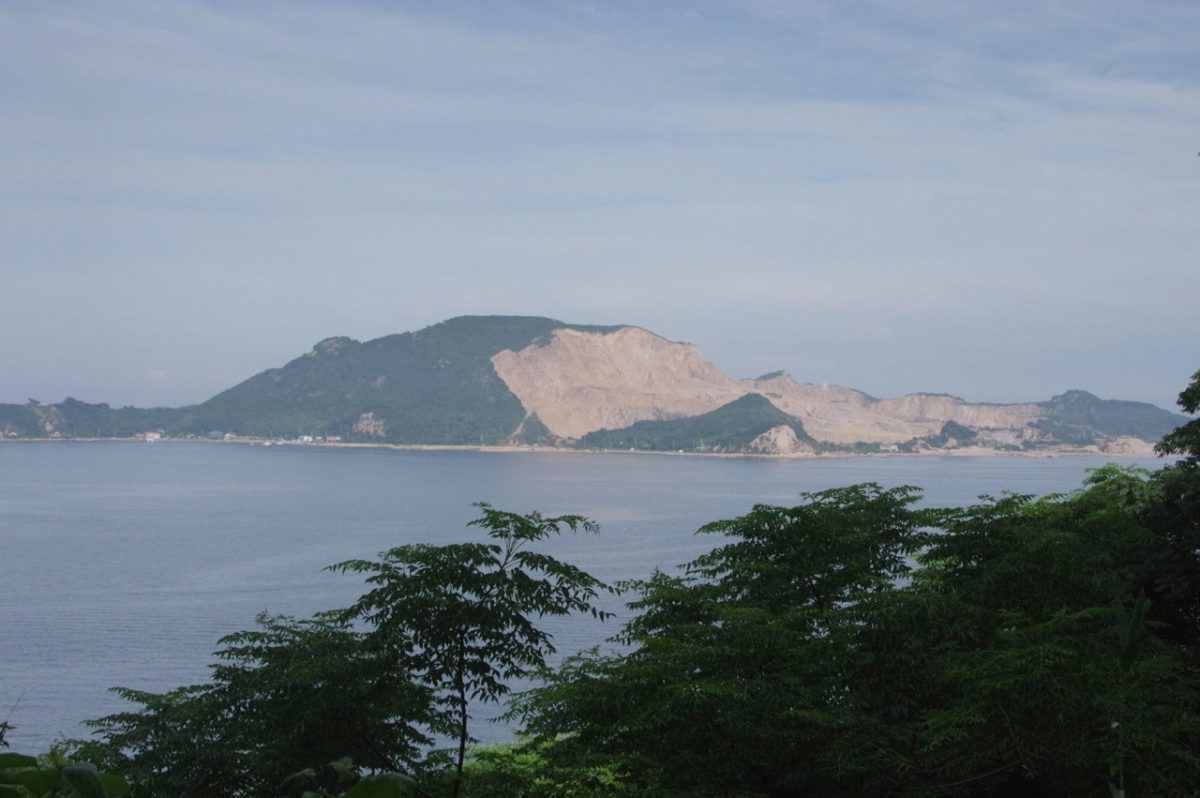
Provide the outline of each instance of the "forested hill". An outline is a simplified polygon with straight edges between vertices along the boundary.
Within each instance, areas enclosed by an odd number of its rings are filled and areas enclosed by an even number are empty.
[[[1156,441],[1176,426],[1187,421],[1187,417],[1161,409],[1148,403],[1119,400],[1105,400],[1083,390],[1070,390],[1041,404],[1047,416],[1038,425],[1058,439],[1065,441],[1090,442],[1097,432],[1110,437],[1128,436],[1148,441]]]
[[[149,430],[178,429],[180,421],[191,408],[138,408],[130,407],[114,408],[105,403],[92,404],[69,397],[58,404],[44,404],[31,400],[25,404],[0,404],[0,437],[50,437],[54,436],[88,438],[128,437],[142,434]]]
[[[650,451],[788,453],[799,451],[812,451],[813,440],[806,432],[800,420],[781,411],[766,398],[758,394],[749,394],[706,414],[674,420],[640,421],[625,429],[615,430],[602,429],[588,434],[580,440],[580,446],[587,448],[631,448]]]
[[[170,436],[244,436],[293,439],[305,437],[399,444],[482,445],[526,443],[584,447],[764,453],[922,451],[969,447],[1007,451],[1086,447],[1112,453],[1148,453],[1149,445],[1188,419],[1146,403],[1101,399],[1082,390],[1069,391],[1045,402],[1010,405],[971,403],[947,394],[922,393],[882,400],[849,388],[795,381],[783,371],[737,381],[704,359],[696,345],[672,341],[637,327],[568,324],[540,316],[462,316],[419,330],[363,341],[342,337],[327,338],[287,364],[261,372],[202,403],[180,408],[117,408],[70,399],[56,404],[0,404],[0,437],[129,437],[157,429]]]
[[[187,431],[225,430],[250,435],[290,437],[305,434],[335,434],[350,438],[385,440],[392,443],[493,444],[505,442],[527,416],[520,402],[497,375],[490,359],[500,350],[524,348],[546,339],[554,330],[566,328],[588,332],[610,332],[617,327],[573,325],[543,317],[461,316],[415,332],[391,335],[364,342],[342,337],[324,339],[306,354],[277,369],[265,371],[197,406],[181,420],[180,428]]]

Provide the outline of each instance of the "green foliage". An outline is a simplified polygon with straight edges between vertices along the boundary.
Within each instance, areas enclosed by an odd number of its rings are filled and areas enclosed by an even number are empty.
[[[406,774],[385,771],[363,776],[351,758],[345,757],[331,762],[320,769],[308,768],[288,776],[281,786],[290,794],[302,789],[301,798],[405,798],[422,793],[416,781]]]
[[[545,667],[552,645],[536,618],[595,609],[603,585],[582,571],[527,548],[550,534],[593,527],[579,516],[516,515],[481,506],[488,542],[394,548],[374,560],[352,560],[332,568],[366,575],[368,591],[348,610],[311,619],[261,618],[259,629],[225,637],[211,683],[159,695],[123,691],[142,709],[98,721],[103,740],[78,746],[77,754],[127,778],[137,795],[474,796],[906,796],[1129,795],[1196,796],[1200,791],[1200,459],[1192,446],[1182,461],[1156,472],[1106,465],[1070,495],[985,497],[971,507],[918,508],[918,490],[868,484],[804,495],[796,507],[755,506],[748,514],[702,527],[719,544],[675,574],[657,573],[623,586],[634,594],[617,650],[571,656],[554,672]],[[470,701],[504,701],[514,680],[537,675],[543,683],[518,697],[510,715],[525,722],[526,742],[467,752]],[[0,755],[0,795],[6,794],[5,768],[44,770],[46,765]],[[452,755],[427,750],[439,733],[457,739]],[[41,792],[7,789],[7,795],[43,794],[52,775],[28,775]]]
[[[977,432],[963,425],[953,421],[946,421],[937,435],[928,436],[926,440],[929,444],[938,447],[943,447],[953,441],[960,445],[974,441],[977,437]]]
[[[581,763],[561,761],[544,756],[547,744],[532,743],[500,745],[471,749],[463,775],[463,793],[470,798],[579,798],[618,798],[637,794],[625,784],[613,766],[603,764],[589,767]]]
[[[1042,499],[1011,495],[957,510],[916,510],[912,489],[888,491],[869,485],[811,495],[797,508],[756,507],[749,515],[704,528],[730,541],[690,564],[681,576],[659,574],[634,585],[636,615],[624,628],[627,653],[577,656],[524,699],[518,709],[552,760],[613,763],[626,782],[656,795],[1069,795],[1102,792],[1111,778],[1132,794],[1193,794],[1200,786],[1200,683],[1181,640],[1200,641],[1196,628],[1167,627],[1140,591],[1161,592],[1164,573],[1181,581],[1175,598],[1200,592],[1200,579],[1163,570],[1176,552],[1144,519],[1161,490],[1145,472],[1112,467],[1101,470],[1075,495]]]
[[[79,437],[130,437],[150,430],[171,428],[188,408],[136,408],[132,407],[112,408],[107,404],[91,404],[68,398],[54,406],[63,419],[58,429],[64,436]]]
[[[0,752],[0,796],[16,798],[115,798],[129,794],[129,786],[123,778],[107,773],[102,773],[91,763],[70,761],[60,750],[53,750],[40,758]]]
[[[1176,454],[1183,455],[1194,462],[1200,459],[1200,419],[1191,419],[1166,434],[1155,449],[1161,454]],[[1190,383],[1179,395],[1178,404],[1185,412],[1193,415],[1200,412],[1200,370],[1192,376]]]
[[[1164,616],[1169,623],[1162,634],[1187,650],[1192,666],[1200,670],[1200,537],[1200,419],[1192,419],[1169,434],[1156,447],[1160,454],[1176,454],[1184,456],[1182,460],[1156,473],[1150,482],[1153,492],[1152,498],[1143,504],[1142,519],[1164,543],[1163,552],[1151,563],[1156,578],[1148,590],[1156,615]],[[1188,413],[1200,412],[1200,370],[1179,396],[1179,405]]]
[[[747,516],[706,526],[702,532],[727,536],[731,542],[692,562],[681,577],[659,574],[630,586],[639,595],[631,605],[639,614],[628,623],[621,641],[633,649],[625,655],[573,657],[543,688],[525,696],[520,709],[530,731],[551,742],[554,755],[615,761],[631,783],[652,794],[708,795],[783,794],[831,786],[817,776],[819,763],[853,741],[854,707],[846,687],[833,684],[850,654],[842,637],[856,626],[849,610],[883,591],[909,571],[907,557],[922,544],[927,513],[913,509],[915,491],[866,485],[808,495],[808,503],[794,508],[758,506]],[[847,762],[864,764],[858,753]]]
[[[481,503],[482,516],[471,524],[484,530],[492,542],[433,546],[421,544],[402,546],[384,552],[378,560],[351,560],[332,566],[332,570],[365,574],[370,589],[342,616],[347,621],[362,620],[371,626],[370,640],[391,652],[420,683],[438,694],[445,724],[457,738],[456,772],[461,774],[469,741],[469,702],[496,703],[508,693],[510,680],[523,678],[545,667],[545,658],[555,650],[549,635],[535,624],[535,618],[581,613],[605,617],[593,602],[606,586],[578,568],[526,547],[564,529],[595,532],[596,526],[581,516],[544,517],[538,513],[523,515],[500,511]]]
[[[536,413],[531,413],[522,423],[512,437],[513,443],[531,445],[550,445],[556,442],[556,438],[540,419]]]
[[[606,586],[579,569],[534,550],[531,545],[563,530],[595,531],[595,525],[580,516],[518,515],[481,505],[481,516],[471,524],[484,530],[490,542],[441,546],[417,545],[394,548],[375,560],[349,560],[330,569],[365,574],[369,589],[351,608],[303,619],[261,616],[257,629],[223,637],[209,682],[160,694],[117,689],[138,708],[91,722],[100,739],[77,744],[76,751],[129,778],[137,795],[258,796],[298,794],[362,796],[424,793],[417,783],[448,784],[447,792],[456,796],[469,741],[469,702],[498,702],[508,693],[510,681],[540,670],[555,647],[537,619],[580,612],[604,618],[593,602]],[[458,752],[448,769],[446,754],[431,750],[437,738],[455,738]]]
[[[113,408],[104,403],[90,404],[69,397],[59,404],[42,405],[32,400],[25,405],[0,404],[0,438],[11,432],[21,437],[41,437],[55,434],[64,437],[102,438],[107,437],[129,437],[151,430],[171,428],[187,412],[188,408]]]
[[[780,425],[790,427],[799,440],[812,443],[800,420],[781,411],[766,398],[758,394],[749,394],[709,412],[692,417],[667,421],[641,421],[620,430],[599,430],[585,435],[578,444],[584,448],[629,448],[652,451],[721,452],[740,452],[760,434]]]
[[[397,443],[472,444],[505,442],[525,417],[525,409],[496,373],[490,357],[505,349],[518,350],[548,338],[555,329],[566,328],[590,331],[610,331],[615,328],[577,326],[539,317],[463,316],[417,331],[361,342],[346,338],[330,338],[317,344],[311,352],[284,365],[261,373],[193,408],[177,430],[198,433],[214,429],[266,436],[295,436],[299,434],[336,434],[352,439]],[[381,435],[354,429],[362,414],[369,412],[384,427]]]
[[[526,419],[526,410],[495,371],[490,358],[504,349],[516,350],[546,342],[557,328],[606,333],[620,327],[566,324],[546,317],[462,316],[417,331],[361,342],[345,337],[325,338],[306,354],[278,368],[266,370],[198,405],[179,408],[116,408],[69,399],[57,404],[0,404],[0,437],[40,437],[56,433],[64,437],[124,437],[159,428],[173,435],[204,435],[214,431],[266,437],[337,435],[345,439],[387,443],[479,445],[504,443],[514,436],[527,443],[556,442],[539,419]],[[758,395],[749,395],[705,415],[670,421],[645,421],[621,430],[600,430],[583,437],[583,447],[722,452],[741,452],[756,436],[775,426],[789,426],[799,439],[821,451],[868,453],[880,451],[879,443],[863,442],[851,445],[818,444],[807,435],[801,423]],[[1186,418],[1145,403],[1103,400],[1083,391],[1069,391],[1039,405],[1046,417],[1034,423],[1057,443],[1088,445],[1100,438],[1127,435],[1155,441]],[[950,421],[930,442],[943,446],[951,437],[961,442],[974,436],[968,428]],[[1178,434],[1200,441],[1199,421]],[[1169,438],[1163,446],[1183,446],[1186,438]]]
[[[326,614],[307,620],[260,616],[258,629],[222,637],[210,683],[159,695],[121,688],[117,692],[141,708],[92,722],[104,742],[84,749],[114,769],[128,774],[144,794],[271,795],[289,774],[313,763],[347,757],[372,770],[404,771],[419,765],[425,748],[432,742],[427,731],[445,731],[434,708],[432,693],[418,683],[390,651],[379,648],[372,639]]]
[[[1146,403],[1117,400],[1102,400],[1086,391],[1072,390],[1039,404],[1047,417],[1034,424],[1064,443],[1091,444],[1099,437],[1133,436],[1148,441],[1154,441],[1167,434],[1184,419],[1179,415]]]
[[[38,417],[33,408],[32,404],[21,405],[15,404],[0,404],[0,438],[15,437],[39,437],[44,433],[38,422]]]

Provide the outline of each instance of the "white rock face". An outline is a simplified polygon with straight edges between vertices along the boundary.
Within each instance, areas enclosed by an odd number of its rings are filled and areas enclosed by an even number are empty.
[[[1041,418],[1036,405],[1003,405],[969,404],[955,397],[942,395],[915,394],[893,399],[877,400],[857,390],[822,384],[798,383],[786,374],[777,374],[768,379],[740,381],[746,389],[763,394],[782,410],[801,419],[807,432],[817,440],[840,444],[851,444],[859,441],[896,444],[939,432],[946,421],[954,421],[973,428],[995,431],[997,438],[1020,439],[1029,423]]]
[[[555,330],[549,344],[499,352],[491,359],[496,371],[529,412],[534,412],[552,433],[565,438],[576,438],[600,428],[620,429],[642,420],[661,420],[697,415],[721,407],[749,391],[702,358],[695,345],[672,342],[638,327],[625,327],[611,333],[593,333],[564,329]]]
[[[1099,451],[1106,454],[1127,455],[1133,455],[1145,457],[1155,456],[1154,444],[1130,436],[1121,436],[1111,441],[1105,442],[1098,447]]]
[[[495,370],[530,413],[535,413],[553,434],[569,440],[599,429],[621,429],[641,420],[661,420],[700,415],[754,392],[763,395],[784,412],[799,419],[810,436],[817,441],[846,445],[858,442],[900,444],[939,433],[946,422],[953,421],[973,429],[977,434],[971,445],[986,447],[1008,446],[1045,438],[1046,433],[1030,425],[1043,417],[1037,404],[971,404],[951,395],[915,394],[889,399],[876,399],[860,391],[828,384],[798,383],[782,371],[762,379],[735,381],[705,360],[694,345],[669,341],[641,328],[625,327],[610,333],[596,333],[557,329],[547,344],[500,352],[491,359]],[[754,444],[760,451],[796,452],[807,448],[785,425],[766,432]],[[1109,444],[1112,453],[1140,452],[1144,447],[1124,439]]]
[[[386,434],[386,425],[383,419],[381,419],[372,412],[365,412],[360,415],[353,425],[353,431],[359,434],[383,438]]]
[[[800,452],[812,452],[812,447],[798,438],[792,428],[786,425],[779,425],[759,435],[747,445],[746,452],[756,454],[792,454]]]

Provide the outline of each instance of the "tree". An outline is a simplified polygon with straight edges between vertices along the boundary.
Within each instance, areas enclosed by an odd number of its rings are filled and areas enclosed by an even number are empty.
[[[1156,562],[1157,578],[1148,593],[1156,614],[1169,620],[1168,628],[1174,641],[1187,649],[1194,667],[1200,671],[1200,417],[1184,424],[1165,436],[1156,448],[1160,455],[1175,454],[1183,455],[1183,459],[1156,472],[1151,481],[1154,492],[1154,500],[1146,502],[1142,514],[1143,520],[1164,545],[1162,555]],[[1186,388],[1180,393],[1178,403],[1186,413],[1200,413],[1200,371],[1196,371]]]
[[[378,560],[351,560],[331,566],[332,570],[365,574],[370,589],[340,616],[346,621],[364,620],[369,626],[368,640],[391,654],[422,685],[436,692],[441,710],[441,729],[451,729],[456,742],[452,795],[459,792],[469,732],[470,702],[496,703],[510,691],[510,682],[545,668],[547,656],[555,651],[549,634],[535,624],[538,618],[580,612],[606,618],[595,602],[606,586],[580,569],[526,548],[530,544],[567,529],[595,532],[595,524],[578,515],[545,517],[537,512],[521,515],[479,504],[483,515],[470,524],[483,529],[492,542],[435,546],[420,544],[401,546],[383,553]]]
[[[100,772],[90,763],[70,761],[60,750],[53,750],[44,756],[36,757],[0,752],[0,796],[19,798],[113,798],[129,794],[129,787],[125,780],[115,775]]]
[[[1184,424],[1167,434],[1155,448],[1160,455],[1181,454],[1193,462],[1200,460],[1200,417]],[[1192,414],[1200,413],[1200,370],[1192,376],[1190,383],[1179,395],[1177,404],[1187,413]]]
[[[407,772],[419,767],[426,747],[433,742],[427,731],[442,731],[431,691],[417,683],[392,655],[377,648],[370,638],[327,613],[308,620],[260,616],[258,628],[223,637],[209,683],[158,694],[119,688],[117,692],[140,708],[91,722],[102,738],[101,744],[83,744],[82,750],[113,770],[127,774],[141,795],[223,796],[280,794],[280,784],[291,774],[306,767],[345,757],[371,771]],[[334,773],[315,787],[335,785]]]
[[[366,574],[370,588],[352,607],[306,619],[260,616],[257,628],[223,637],[210,682],[159,694],[120,688],[116,691],[139,707],[91,722],[101,740],[79,743],[77,750],[130,778],[138,795],[225,796],[287,794],[292,788],[330,794],[345,788],[347,774],[381,773],[371,784],[395,791],[398,777],[413,776],[439,781],[445,760],[429,752],[437,737],[452,737],[458,742],[450,790],[457,795],[469,736],[469,703],[500,701],[511,682],[544,667],[555,647],[536,621],[543,616],[582,612],[606,618],[594,601],[608,587],[579,569],[530,549],[529,545],[563,529],[595,531],[595,525],[580,516],[517,515],[481,505],[482,516],[471,523],[485,530],[492,542],[443,546],[413,545],[394,548],[375,560],[351,560],[331,566],[331,570]]]
[[[1158,493],[1146,473],[1112,467],[1098,472],[1083,490],[1065,497],[1004,496],[964,508],[917,510],[914,490],[867,485],[808,495],[798,508],[756,507],[749,515],[703,528],[730,541],[690,564],[681,576],[658,575],[635,585],[637,616],[625,626],[626,653],[574,657],[519,705],[528,727],[552,760],[607,765],[645,793],[682,796],[1057,795],[1103,792],[1111,779],[1135,794],[1189,795],[1200,789],[1200,681],[1153,604],[1136,596],[1154,591],[1168,549],[1142,517]]]
[[[628,653],[574,657],[541,688],[526,695],[519,708],[530,732],[551,745],[546,754],[576,761],[613,762],[626,781],[650,795],[716,795],[859,794],[865,783],[847,770],[840,784],[828,774],[841,744],[864,738],[845,675],[855,621],[850,609],[889,589],[910,570],[908,557],[922,545],[926,513],[913,508],[917,491],[862,485],[805,495],[806,503],[790,508],[758,505],[746,516],[705,526],[702,533],[725,535],[728,542],[688,565],[680,577],[660,573],[630,586],[638,596],[629,606],[639,612],[619,638],[629,649]],[[890,771],[895,762],[860,749],[861,756],[844,760],[851,769]]]

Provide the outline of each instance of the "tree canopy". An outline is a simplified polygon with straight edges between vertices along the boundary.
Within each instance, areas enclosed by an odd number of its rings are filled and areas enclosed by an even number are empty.
[[[1073,493],[1040,497],[1004,493],[965,507],[925,507],[916,488],[866,484],[807,494],[793,507],[757,505],[746,514],[701,527],[715,547],[673,573],[659,571],[619,587],[629,595],[629,616],[608,648],[581,652],[550,668],[553,643],[539,619],[572,613],[604,617],[596,601],[607,587],[581,569],[536,551],[536,543],[562,531],[595,531],[587,518],[510,513],[482,504],[477,543],[397,546],[373,560],[349,560],[330,568],[365,576],[366,590],[352,606],[303,619],[261,616],[256,629],[224,637],[209,682],[160,694],[121,690],[137,707],[94,722],[98,739],[76,744],[72,755],[110,772],[109,783],[138,796],[342,795],[501,796],[1013,796],[1200,795],[1200,433],[1191,421],[1164,439],[1160,450],[1183,457],[1156,471],[1111,465],[1098,469]],[[512,745],[471,750],[471,707],[506,701],[523,737]],[[6,780],[5,762],[28,781],[90,775],[57,753],[55,760],[0,759],[0,794],[26,795]],[[1200,372],[1179,399],[1189,413],[1200,407]],[[533,679],[533,688],[512,697],[513,682]]]

